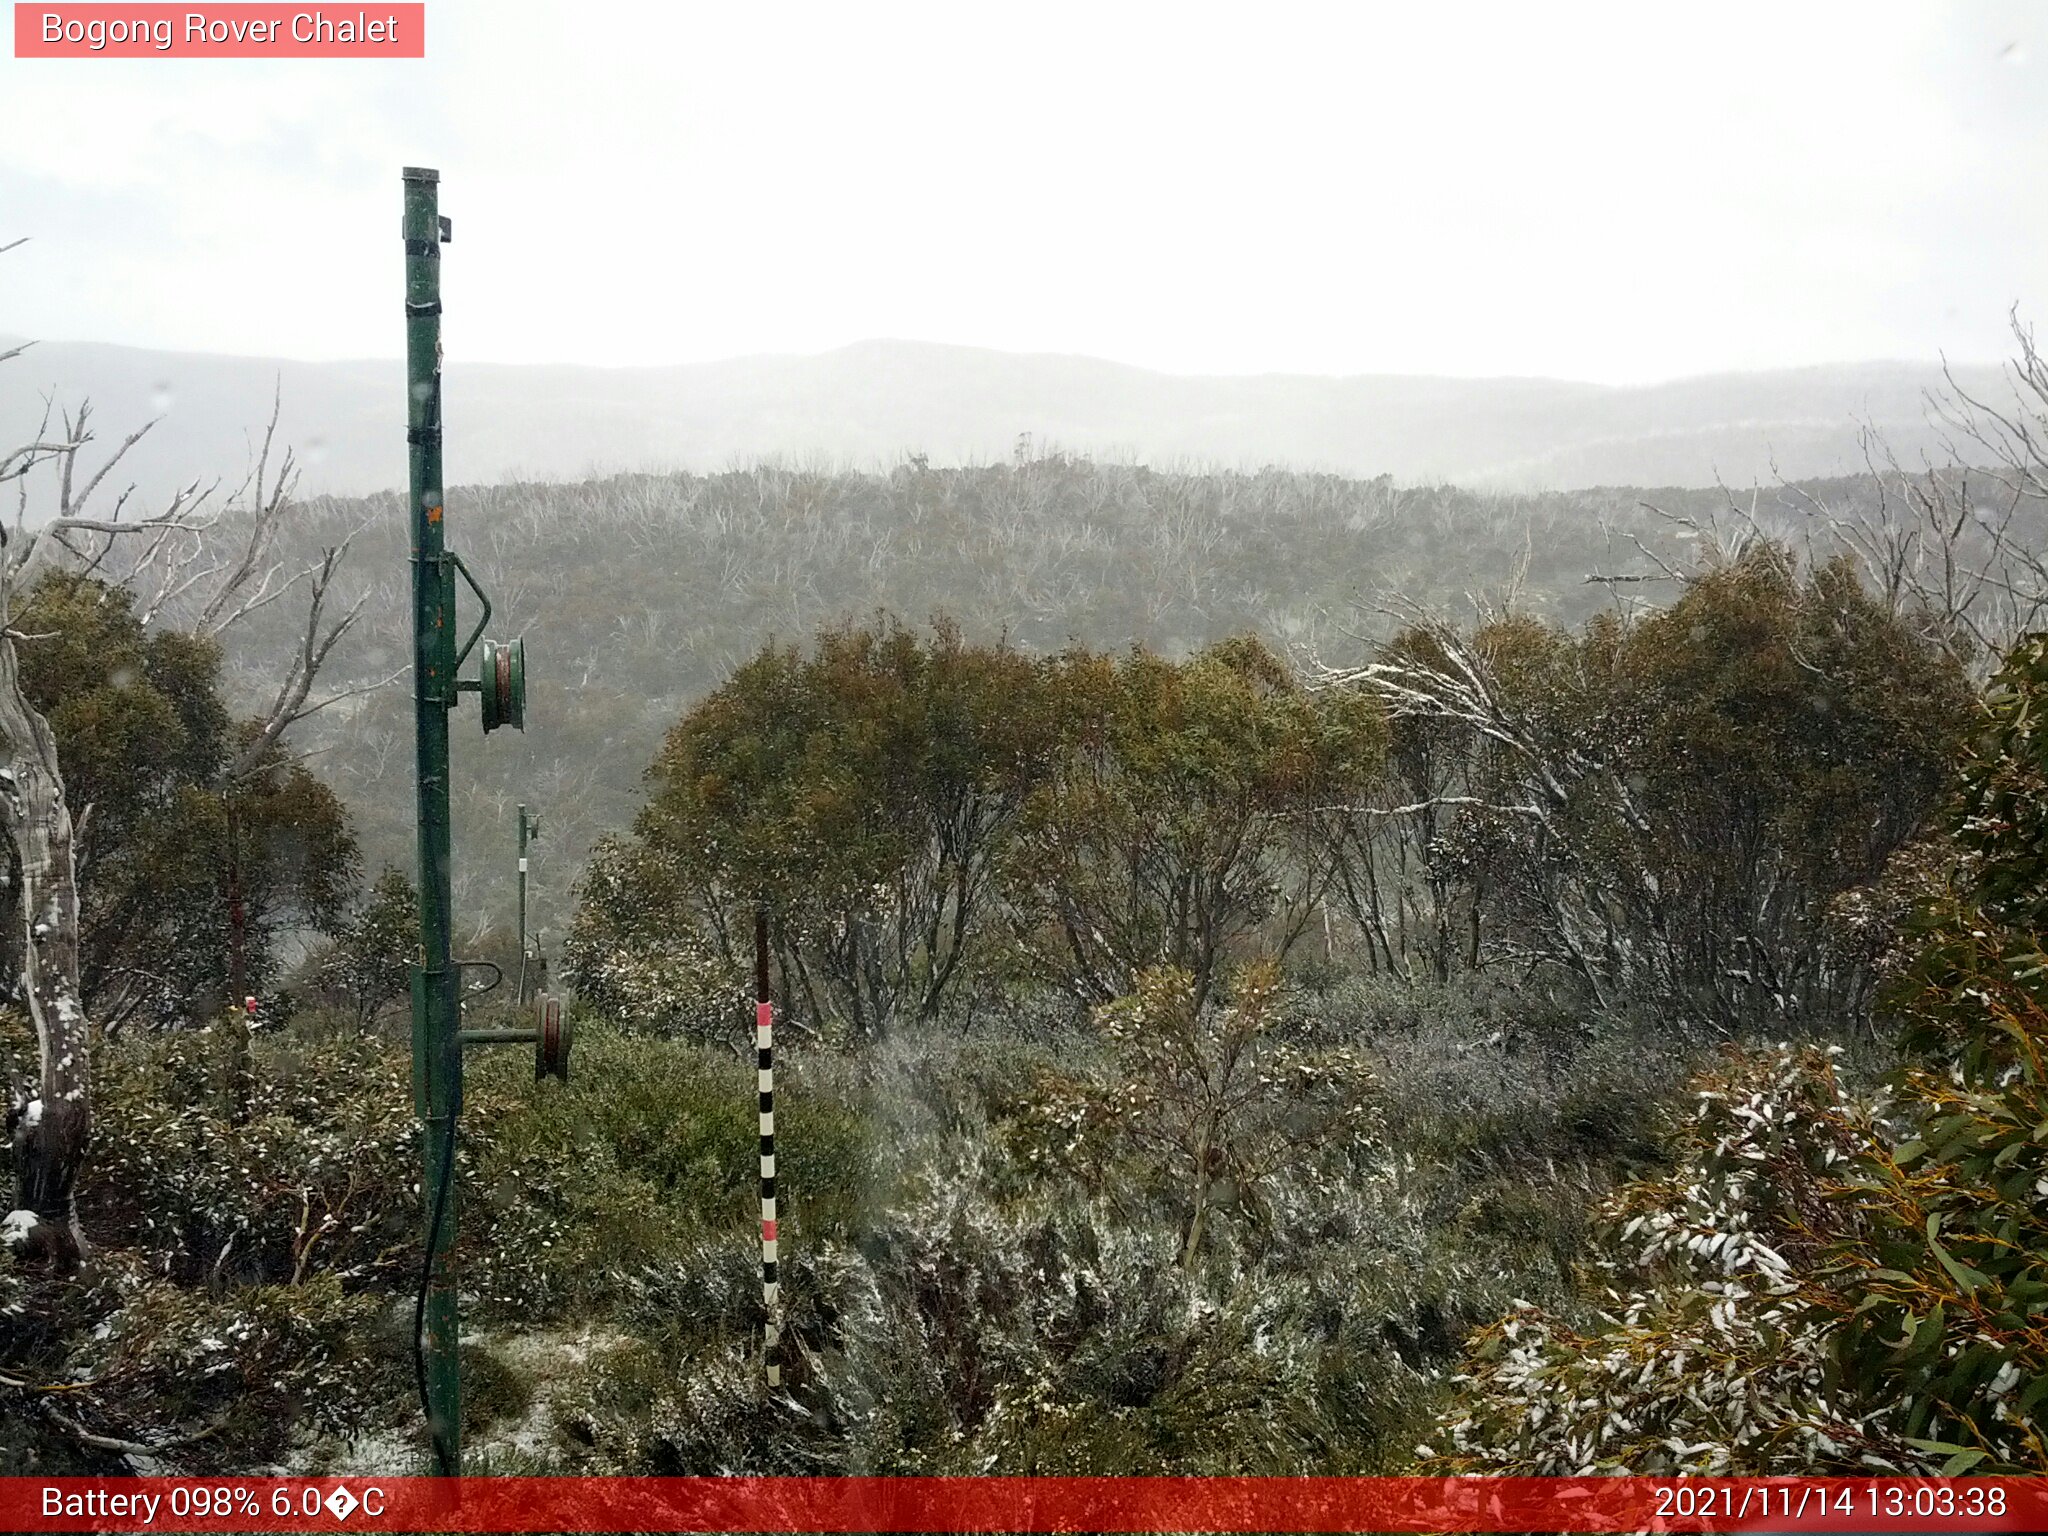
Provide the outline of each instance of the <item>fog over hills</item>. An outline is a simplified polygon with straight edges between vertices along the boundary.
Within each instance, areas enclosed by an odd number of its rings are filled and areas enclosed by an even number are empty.
[[[1879,362],[1717,375],[1644,386],[1613,387],[1544,379],[1467,379],[1406,376],[1178,377],[1097,359],[872,340],[813,356],[764,356],[656,369],[455,363],[446,380],[451,483],[575,477],[615,470],[717,469],[765,457],[880,467],[921,451],[935,463],[1005,462],[1025,432],[1034,446],[1142,462],[1252,468],[1266,464],[1526,491],[1604,485],[1740,485],[1841,474],[1861,468],[1858,428],[1873,424],[1905,460],[1944,452],[1928,419],[1926,392],[1942,384],[1937,365]],[[368,493],[404,482],[402,364],[396,360],[313,362],[152,351],[103,344],[42,341],[0,373],[0,441],[25,441],[50,393],[67,404],[90,395],[106,442],[156,413],[165,419],[132,455],[132,476],[149,495],[191,478],[239,474],[276,388],[283,390],[283,434],[302,454],[305,492]],[[1965,368],[1957,376],[1971,390],[2005,394],[1997,369]]]

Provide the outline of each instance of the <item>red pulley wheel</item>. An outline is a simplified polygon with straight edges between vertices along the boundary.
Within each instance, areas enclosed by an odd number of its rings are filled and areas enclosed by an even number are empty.
[[[568,1077],[568,1061],[571,1042],[571,1028],[560,999],[550,996],[544,996],[538,1000],[535,1076],[537,1081],[546,1076],[554,1076],[566,1082]]]
[[[523,730],[525,687],[523,641],[517,639],[504,643],[483,641],[479,680],[483,728],[487,734],[503,725]]]

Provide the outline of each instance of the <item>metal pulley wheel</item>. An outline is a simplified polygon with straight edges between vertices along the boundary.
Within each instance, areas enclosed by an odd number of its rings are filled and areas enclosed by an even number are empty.
[[[560,998],[544,995],[537,1000],[536,1021],[537,1025],[535,1071],[535,1080],[552,1075],[565,1082],[568,1078],[568,1061],[572,1040],[572,1027]]]
[[[504,725],[523,730],[525,691],[523,640],[516,639],[502,644],[485,639],[481,644],[480,683],[482,724],[486,734]]]

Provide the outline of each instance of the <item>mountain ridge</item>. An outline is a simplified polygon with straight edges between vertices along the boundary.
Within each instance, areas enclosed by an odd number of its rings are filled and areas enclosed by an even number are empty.
[[[1165,464],[1292,468],[1509,490],[1764,483],[1853,473],[1862,467],[1861,430],[1867,423],[1905,460],[1945,451],[1926,414],[1925,395],[1943,385],[1941,365],[1887,359],[1708,374],[1640,386],[1526,376],[1173,374],[1082,354],[1005,352],[971,346],[874,338],[815,354],[772,354],[672,365],[458,363],[446,377],[450,480],[564,479],[605,472],[716,468],[763,458],[882,466],[921,452],[939,463],[1005,462],[1026,433],[1033,448]],[[146,499],[198,477],[234,479],[250,457],[276,388],[282,397],[281,437],[299,448],[305,493],[365,494],[404,483],[402,365],[395,357],[307,361],[41,340],[1,372],[0,441],[22,441],[37,425],[46,392],[65,405],[90,395],[106,437],[162,415],[126,467]],[[2005,391],[1997,368],[1955,369],[1972,391]]]

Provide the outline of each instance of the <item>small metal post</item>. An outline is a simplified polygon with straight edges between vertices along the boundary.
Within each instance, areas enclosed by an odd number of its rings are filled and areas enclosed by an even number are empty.
[[[527,844],[538,837],[540,822],[539,816],[529,816],[528,808],[522,803],[518,808],[518,923],[520,966],[517,1000],[522,1006],[530,1000],[528,989],[527,884],[528,869]]]
[[[772,1390],[780,1386],[779,1348],[780,1324],[773,1090],[773,1012],[769,988],[768,916],[765,908],[757,908],[755,927],[756,1036],[760,1126],[762,1274],[764,1313],[764,1360],[766,1385]]]

